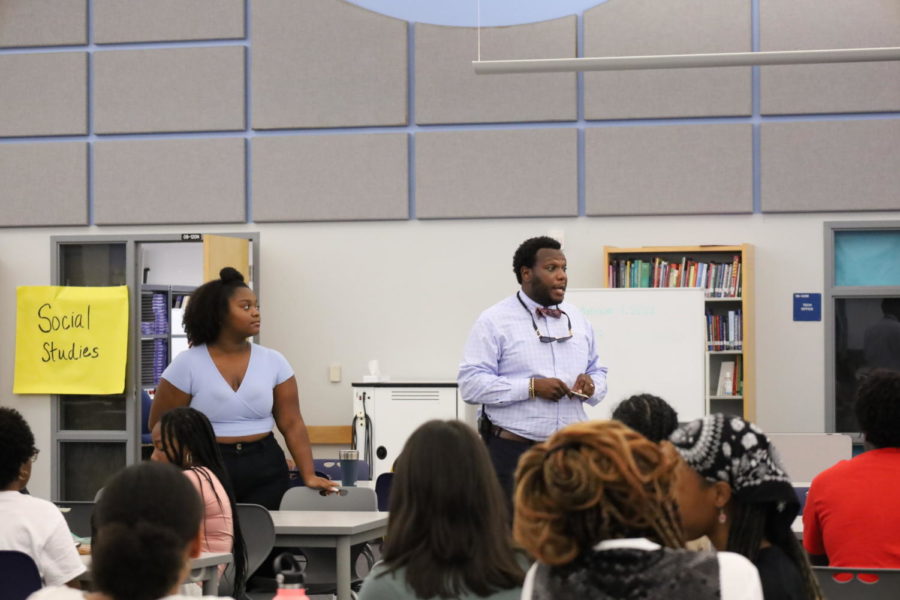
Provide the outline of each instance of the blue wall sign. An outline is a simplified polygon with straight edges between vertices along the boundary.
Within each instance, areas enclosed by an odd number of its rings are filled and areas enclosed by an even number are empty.
[[[793,321],[821,321],[821,301],[822,295],[819,293],[795,293],[793,296]]]

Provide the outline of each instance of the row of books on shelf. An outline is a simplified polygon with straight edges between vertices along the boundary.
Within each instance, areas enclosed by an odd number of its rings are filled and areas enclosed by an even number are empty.
[[[734,255],[732,262],[703,262],[684,257],[679,261],[670,261],[657,256],[650,260],[634,259],[616,259],[610,262],[607,280],[609,287],[624,288],[634,287],[655,288],[680,287],[699,287],[704,289],[706,297],[715,298],[736,298],[742,295],[741,275],[742,265],[739,255]]]
[[[721,314],[715,314],[708,311],[706,315],[707,325],[707,342],[709,351],[741,350],[743,338],[742,321],[742,310],[730,310]]]
[[[742,394],[742,379],[741,356],[737,355],[734,360],[722,361],[719,370],[719,376],[716,389],[716,396],[738,396]]]

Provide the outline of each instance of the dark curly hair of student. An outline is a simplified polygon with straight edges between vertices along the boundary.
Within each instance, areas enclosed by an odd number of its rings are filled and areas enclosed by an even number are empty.
[[[233,587],[232,596],[241,597],[245,588],[247,576],[246,569],[247,555],[245,542],[241,534],[240,524],[232,486],[209,419],[201,411],[188,407],[178,407],[163,414],[160,420],[160,435],[164,453],[170,463],[184,470],[192,470],[198,475],[201,485],[209,485],[221,508],[223,500],[229,503],[233,524]],[[220,498],[210,477],[209,471],[217,478],[226,492],[226,498]],[[205,467],[208,471],[204,471],[199,467]]]
[[[521,586],[525,574],[517,559],[510,533],[506,501],[484,445],[474,430],[463,422],[434,420],[423,424],[410,436],[396,462],[390,498],[388,526],[384,550],[385,575],[405,566],[405,581],[418,598],[455,598],[469,593],[481,596]]]
[[[518,283],[522,284],[522,278],[521,269],[524,267],[533,268],[535,264],[538,251],[545,248],[557,250],[561,249],[560,242],[552,238],[545,236],[541,236],[528,239],[521,244],[517,249],[513,258],[513,269],[517,279]]]
[[[858,422],[867,442],[877,448],[900,447],[900,372],[883,369],[875,369],[866,376],[857,389],[854,409]]]
[[[0,490],[4,490],[14,483],[19,476],[21,466],[32,457],[36,452],[34,436],[27,422],[17,410],[7,407],[0,407]]]
[[[94,509],[93,520],[95,531],[92,540],[92,573],[95,590],[107,595],[116,600],[154,600],[167,596],[179,582],[187,551],[199,531],[203,514],[201,499],[190,481],[173,465],[155,462],[144,462],[126,468],[114,476],[106,486]]]
[[[758,503],[742,502],[733,495],[730,503],[732,508],[731,525],[729,529],[726,550],[743,555],[754,563],[757,559],[763,539],[780,548],[794,564],[800,573],[806,593],[805,598],[812,600],[821,600],[823,597],[816,578],[809,563],[808,556],[790,527],[785,525],[782,519],[777,518],[775,505],[771,503]]]
[[[654,395],[645,393],[631,396],[620,403],[612,413],[612,418],[623,423],[652,441],[658,443],[669,438],[678,425],[677,412],[664,400]]]
[[[196,289],[191,295],[184,312],[183,323],[186,335],[191,346],[212,343],[218,338],[223,323],[228,313],[229,308],[228,303],[237,288],[248,287],[242,274],[232,267],[221,268],[219,279],[208,281]]]
[[[617,421],[588,421],[567,426],[554,434],[550,439],[531,448],[521,457],[516,473],[514,538],[541,562],[553,566],[568,564],[603,540],[637,537],[644,537],[670,548],[683,548],[683,537],[674,499],[676,455]]]

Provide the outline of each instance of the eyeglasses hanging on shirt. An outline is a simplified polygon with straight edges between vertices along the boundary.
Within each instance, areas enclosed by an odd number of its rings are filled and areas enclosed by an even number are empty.
[[[564,342],[572,338],[573,334],[570,317],[566,312],[559,309],[547,309],[549,314],[555,318],[559,317],[552,315],[552,310],[557,310],[560,315],[565,315],[567,322],[568,336],[560,337],[546,336],[541,334],[535,321],[533,313],[528,308],[520,296],[519,291],[516,294],[518,300],[529,315],[531,319],[534,330],[541,343]]]

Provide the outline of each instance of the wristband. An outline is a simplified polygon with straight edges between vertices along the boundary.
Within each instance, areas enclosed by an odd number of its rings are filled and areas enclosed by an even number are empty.
[[[534,378],[530,378],[529,381],[529,394],[531,399],[534,399],[535,397]]]

